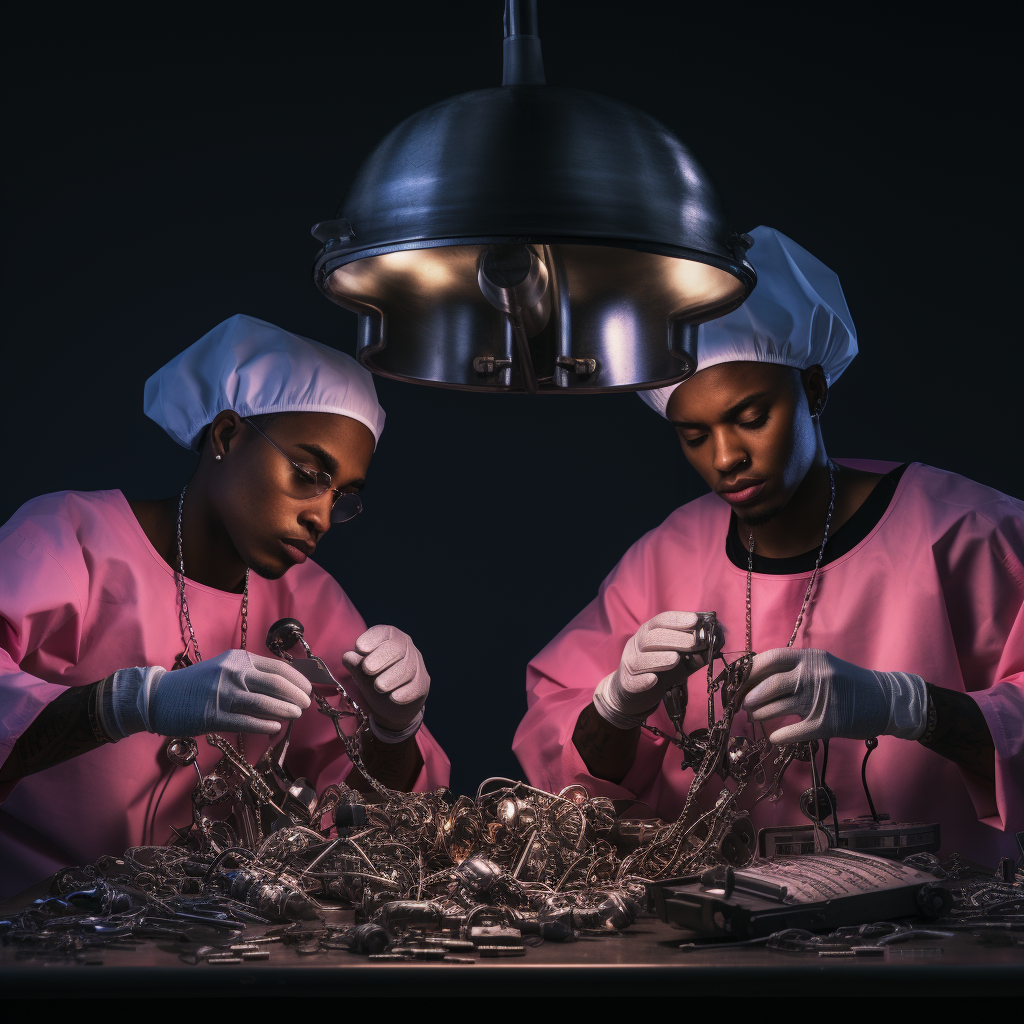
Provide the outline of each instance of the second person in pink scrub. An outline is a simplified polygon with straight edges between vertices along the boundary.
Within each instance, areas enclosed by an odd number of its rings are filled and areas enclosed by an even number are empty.
[[[763,728],[772,744],[829,739],[828,780],[843,818],[870,812],[859,774],[867,743],[878,738],[866,772],[875,808],[896,820],[940,823],[944,848],[989,864],[1020,853],[1013,835],[1024,828],[1024,509],[1021,502],[968,479],[924,465],[829,458],[822,425],[829,390],[858,351],[853,323],[837,277],[811,254],[772,228],[753,231],[758,287],[739,310],[699,327],[698,371],[684,383],[640,395],[675,428],[685,456],[712,492],[680,508],[630,548],[603,583],[597,596],[528,666],[528,708],[513,745],[531,783],[553,792],[573,782],[615,799],[643,801],[666,820],[678,816],[694,773],[681,767],[681,751],[648,727],[676,734],[661,698],[680,682],[688,696],[683,731],[707,728],[706,645],[700,638],[698,613],[716,612],[727,652],[755,651],[748,692],[734,727],[752,737]],[[811,784],[810,764],[796,761],[784,778],[782,799],[761,801],[751,810],[754,827],[806,823],[798,798]],[[884,416],[865,395],[864,416]]]

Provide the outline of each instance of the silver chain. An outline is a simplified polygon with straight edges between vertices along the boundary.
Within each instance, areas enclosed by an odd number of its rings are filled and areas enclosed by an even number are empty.
[[[189,614],[185,588],[185,579],[182,538],[182,517],[184,497],[187,489],[187,484],[180,493],[177,517],[177,548],[179,568],[175,575],[177,579],[179,592],[179,624],[186,656],[190,642],[194,654],[196,663],[202,660]],[[188,639],[184,634],[186,625],[188,632]]]
[[[184,497],[187,489],[187,484],[180,493],[177,517],[177,548],[179,568],[176,574],[179,591],[179,623],[186,656],[190,644],[197,664],[202,659],[189,613],[185,588],[185,576],[182,539],[182,517]],[[250,570],[246,568],[241,610],[241,649],[246,651],[247,637],[248,586]],[[243,736],[240,732],[237,736],[238,752],[244,752]],[[184,633],[187,625],[188,639]]]
[[[816,560],[792,634],[786,646],[788,649],[793,646],[811,598],[814,586],[823,558],[824,549],[828,540],[835,502],[835,480],[833,463],[830,458],[827,463],[829,472],[831,493],[823,537]],[[753,568],[754,540],[753,532],[749,533],[748,564],[746,582],[746,652],[752,652],[751,591],[751,584]]]

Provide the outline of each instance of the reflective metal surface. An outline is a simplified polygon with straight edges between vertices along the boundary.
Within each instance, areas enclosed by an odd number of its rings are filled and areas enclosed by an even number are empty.
[[[713,186],[684,145],[664,125],[630,106],[592,93],[537,84],[509,84],[459,95],[413,115],[393,130],[369,157],[345,198],[338,219],[317,224],[313,233],[324,243],[313,270],[316,283],[329,298],[359,315],[358,358],[370,369],[385,376],[457,388],[526,391],[613,390],[662,385],[685,378],[695,369],[696,324],[723,315],[740,304],[754,287],[755,273],[745,260],[746,240],[731,230]],[[534,20],[507,19],[505,82],[544,81]],[[497,297],[482,266],[485,259],[533,274],[527,306],[511,295]]]
[[[687,376],[696,367],[696,324],[737,306],[744,296],[743,282],[719,267],[647,252],[574,244],[533,245],[528,250],[543,268],[547,284],[534,320],[524,317],[523,332],[516,332],[515,323],[481,287],[483,260],[492,247],[478,244],[395,251],[342,264],[327,275],[323,288],[331,299],[359,314],[358,353],[363,363],[382,375],[425,383],[479,390],[549,391],[630,389],[641,383],[667,383]]]

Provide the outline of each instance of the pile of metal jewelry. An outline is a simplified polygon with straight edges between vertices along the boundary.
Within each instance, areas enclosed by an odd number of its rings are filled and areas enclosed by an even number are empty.
[[[682,748],[695,773],[682,813],[675,823],[618,818],[613,802],[573,784],[555,795],[508,779],[487,779],[472,799],[443,790],[421,793],[394,792],[371,777],[361,757],[358,728],[352,737],[341,728],[346,717],[365,723],[361,710],[302,639],[302,625],[285,619],[271,630],[267,646],[283,657],[300,641],[317,670],[339,690],[341,711],[317,696],[318,710],[331,718],[349,757],[374,790],[374,800],[347,786],[329,785],[319,793],[286,767],[290,730],[252,766],[219,734],[205,737],[223,758],[194,788],[192,822],[167,846],[138,847],[57,873],[49,897],[0,924],[2,942],[17,945],[21,956],[94,961],[105,950],[128,948],[147,938],[170,944],[186,962],[238,963],[269,958],[269,943],[290,944],[299,956],[341,949],[375,958],[475,962],[469,954],[490,957],[523,955],[527,944],[618,932],[632,923],[646,901],[644,883],[721,864],[744,865],[754,857],[754,833],[739,797],[752,788],[755,801],[778,799],[781,775],[802,750],[730,735],[753,656],[746,655],[716,675],[708,667],[708,729],[683,736],[683,699],[678,692],[665,701],[678,733],[670,739]],[[196,740],[183,738],[170,742],[167,755],[180,766],[196,765]],[[713,614],[701,624],[709,650],[717,648]],[[355,925],[332,924],[338,909],[355,907]]]

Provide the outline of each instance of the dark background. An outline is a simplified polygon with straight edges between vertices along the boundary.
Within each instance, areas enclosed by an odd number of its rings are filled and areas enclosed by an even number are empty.
[[[194,461],[142,415],[142,383],[157,368],[224,318],[241,311],[353,352],[355,317],[323,299],[311,283],[312,223],[333,215],[359,164],[388,129],[419,108],[462,91],[500,84],[502,1],[339,3],[300,13],[245,7],[145,15],[92,13],[81,21],[52,9],[41,21],[8,21],[7,291],[2,426],[6,458],[0,520],[37,493],[119,487],[133,497],[165,496],[179,489]],[[717,5],[541,0],[540,23],[549,83],[601,91],[643,108],[673,128],[708,168],[741,231],[764,223],[784,231],[838,272],[858,327],[862,352],[832,392],[823,425],[831,454],[924,461],[1021,496],[1019,326],[1010,300],[1017,239],[1005,175],[1010,143],[996,31],[972,22],[919,21],[881,8],[805,7],[783,15],[755,5]],[[328,535],[316,557],[345,587],[368,622],[392,622],[414,635],[434,680],[427,721],[453,760],[453,788],[468,790],[488,774],[520,774],[509,744],[525,708],[524,665],[586,603],[628,545],[705,487],[686,466],[672,431],[634,396],[541,397],[465,394],[378,380],[388,423],[371,470],[364,515]]]

